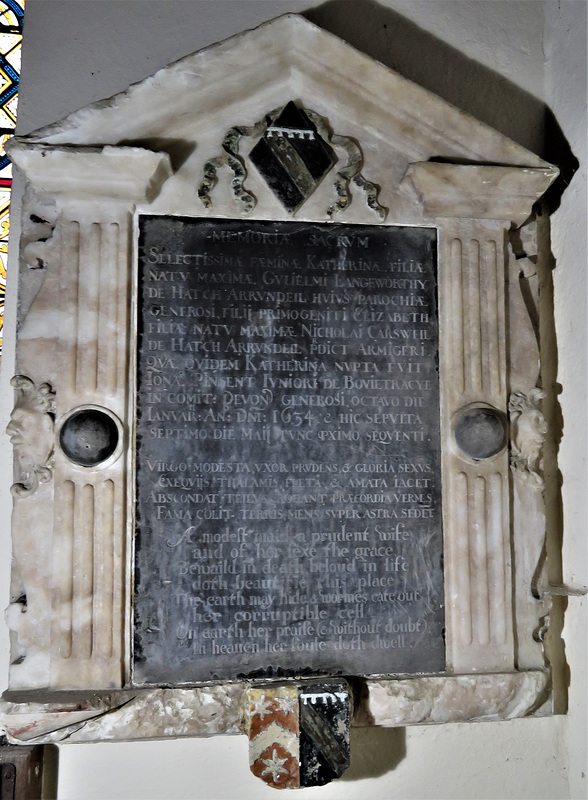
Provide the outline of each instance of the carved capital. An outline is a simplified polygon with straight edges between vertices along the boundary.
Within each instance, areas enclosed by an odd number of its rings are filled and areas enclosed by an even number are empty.
[[[526,484],[539,488],[543,488],[543,447],[547,430],[547,424],[541,409],[541,401],[546,394],[540,389],[534,389],[527,395],[522,392],[516,392],[511,395],[508,406],[511,426],[511,450],[510,461],[511,467]]]
[[[15,468],[18,479],[11,487],[12,496],[21,497],[34,492],[40,483],[47,483],[52,478],[52,461],[54,446],[54,428],[55,394],[48,383],[36,384],[27,376],[17,375],[11,379],[11,385],[15,388],[17,393],[15,405],[6,431],[14,448]]]

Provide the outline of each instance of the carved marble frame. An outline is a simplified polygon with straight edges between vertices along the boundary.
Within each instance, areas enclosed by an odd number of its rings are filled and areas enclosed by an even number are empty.
[[[65,146],[47,141],[15,140],[10,157],[27,178],[30,192],[24,203],[24,218],[44,220],[43,210],[55,209],[52,236],[41,243],[25,225],[21,252],[29,266],[48,265],[42,288],[19,327],[17,369],[34,385],[51,384],[56,425],[77,406],[101,406],[121,421],[125,434],[123,456],[93,470],[72,464],[56,446],[52,457],[52,479],[15,498],[12,525],[17,568],[9,619],[15,644],[10,687],[2,706],[9,737],[20,742],[75,741],[243,733],[246,683],[210,685],[192,689],[135,689],[129,685],[133,466],[133,323],[134,218],[138,212],[178,213],[164,189],[174,176],[167,153],[136,146]],[[533,230],[532,208],[557,175],[557,170],[530,155],[528,166],[410,161],[395,189],[405,200],[405,211],[380,223],[434,226],[438,230],[441,408],[447,671],[441,676],[357,678],[354,724],[387,726],[513,717],[549,713],[550,673],[542,645],[542,626],[549,609],[549,597],[536,588],[545,532],[540,451],[545,430],[540,407],[538,346],[528,305],[537,298],[536,275],[528,268],[529,293],[524,298],[519,285],[521,266],[510,246],[512,229]],[[485,462],[468,459],[455,445],[452,432],[456,414],[478,402],[511,416],[510,446]],[[207,210],[198,199],[195,186],[191,216],[242,216],[230,197]],[[339,220],[362,223],[367,218],[356,202]],[[53,382],[47,379],[42,366],[53,352],[59,354]],[[15,482],[22,481],[18,464],[28,457],[20,440],[15,445]],[[305,218],[328,223],[329,216],[315,205]],[[273,219],[292,219],[274,199]],[[249,218],[265,218],[264,206],[251,212]],[[50,564],[39,582],[38,563]],[[254,193],[263,192],[252,174]],[[51,315],[60,307],[57,326]],[[34,540],[22,532],[34,529]]]

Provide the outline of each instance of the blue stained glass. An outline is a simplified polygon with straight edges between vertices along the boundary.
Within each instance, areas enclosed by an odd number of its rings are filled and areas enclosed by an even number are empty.
[[[9,231],[9,210],[12,181],[12,169],[10,161],[4,150],[5,143],[13,135],[16,124],[17,98],[21,58],[21,49],[24,14],[24,0],[0,0],[0,356],[2,349],[3,327]]]

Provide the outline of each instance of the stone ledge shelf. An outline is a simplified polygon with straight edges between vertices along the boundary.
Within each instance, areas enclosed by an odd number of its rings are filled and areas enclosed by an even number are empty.
[[[370,714],[365,723],[385,727],[426,724],[437,724],[452,721],[475,721],[509,719],[526,716],[542,704],[549,680],[547,673],[537,670],[516,673],[498,673],[487,675],[460,675],[449,677],[430,677],[393,681],[367,681],[368,701],[360,707],[360,712]],[[355,725],[362,724],[362,717],[358,715]]]
[[[65,692],[55,693],[55,699],[47,702],[27,701],[23,692],[1,702],[8,740],[18,744],[40,744],[58,742],[120,741],[172,737],[200,737],[241,734],[246,730],[245,701],[248,684],[235,683],[190,689],[123,690],[106,694]],[[394,680],[366,680],[352,720],[352,727],[380,726],[389,727],[442,723],[450,721],[485,721],[510,719],[535,714],[546,698],[549,679],[548,673],[538,670],[524,672],[413,678]]]
[[[163,184],[172,174],[170,160],[167,154],[134,147],[50,147],[13,140],[7,148],[12,162],[24,172],[35,188],[41,195],[65,196],[69,199],[77,197],[106,197],[110,200],[120,200],[136,202],[151,202],[158,194]]]
[[[509,219],[518,226],[528,218],[533,204],[543,195],[559,174],[557,167],[549,166],[542,168],[503,166],[468,165],[432,162],[417,162],[409,165],[401,184],[412,186],[416,192],[425,214],[432,217],[453,218]]]

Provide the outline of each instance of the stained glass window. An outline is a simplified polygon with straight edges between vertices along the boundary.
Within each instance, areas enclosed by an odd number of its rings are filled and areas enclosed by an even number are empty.
[[[21,62],[21,47],[24,11],[24,0],[0,0],[0,356],[2,348],[4,308],[9,230],[9,208],[12,183],[12,167],[4,149],[5,142],[13,135],[16,123],[19,78]]]

